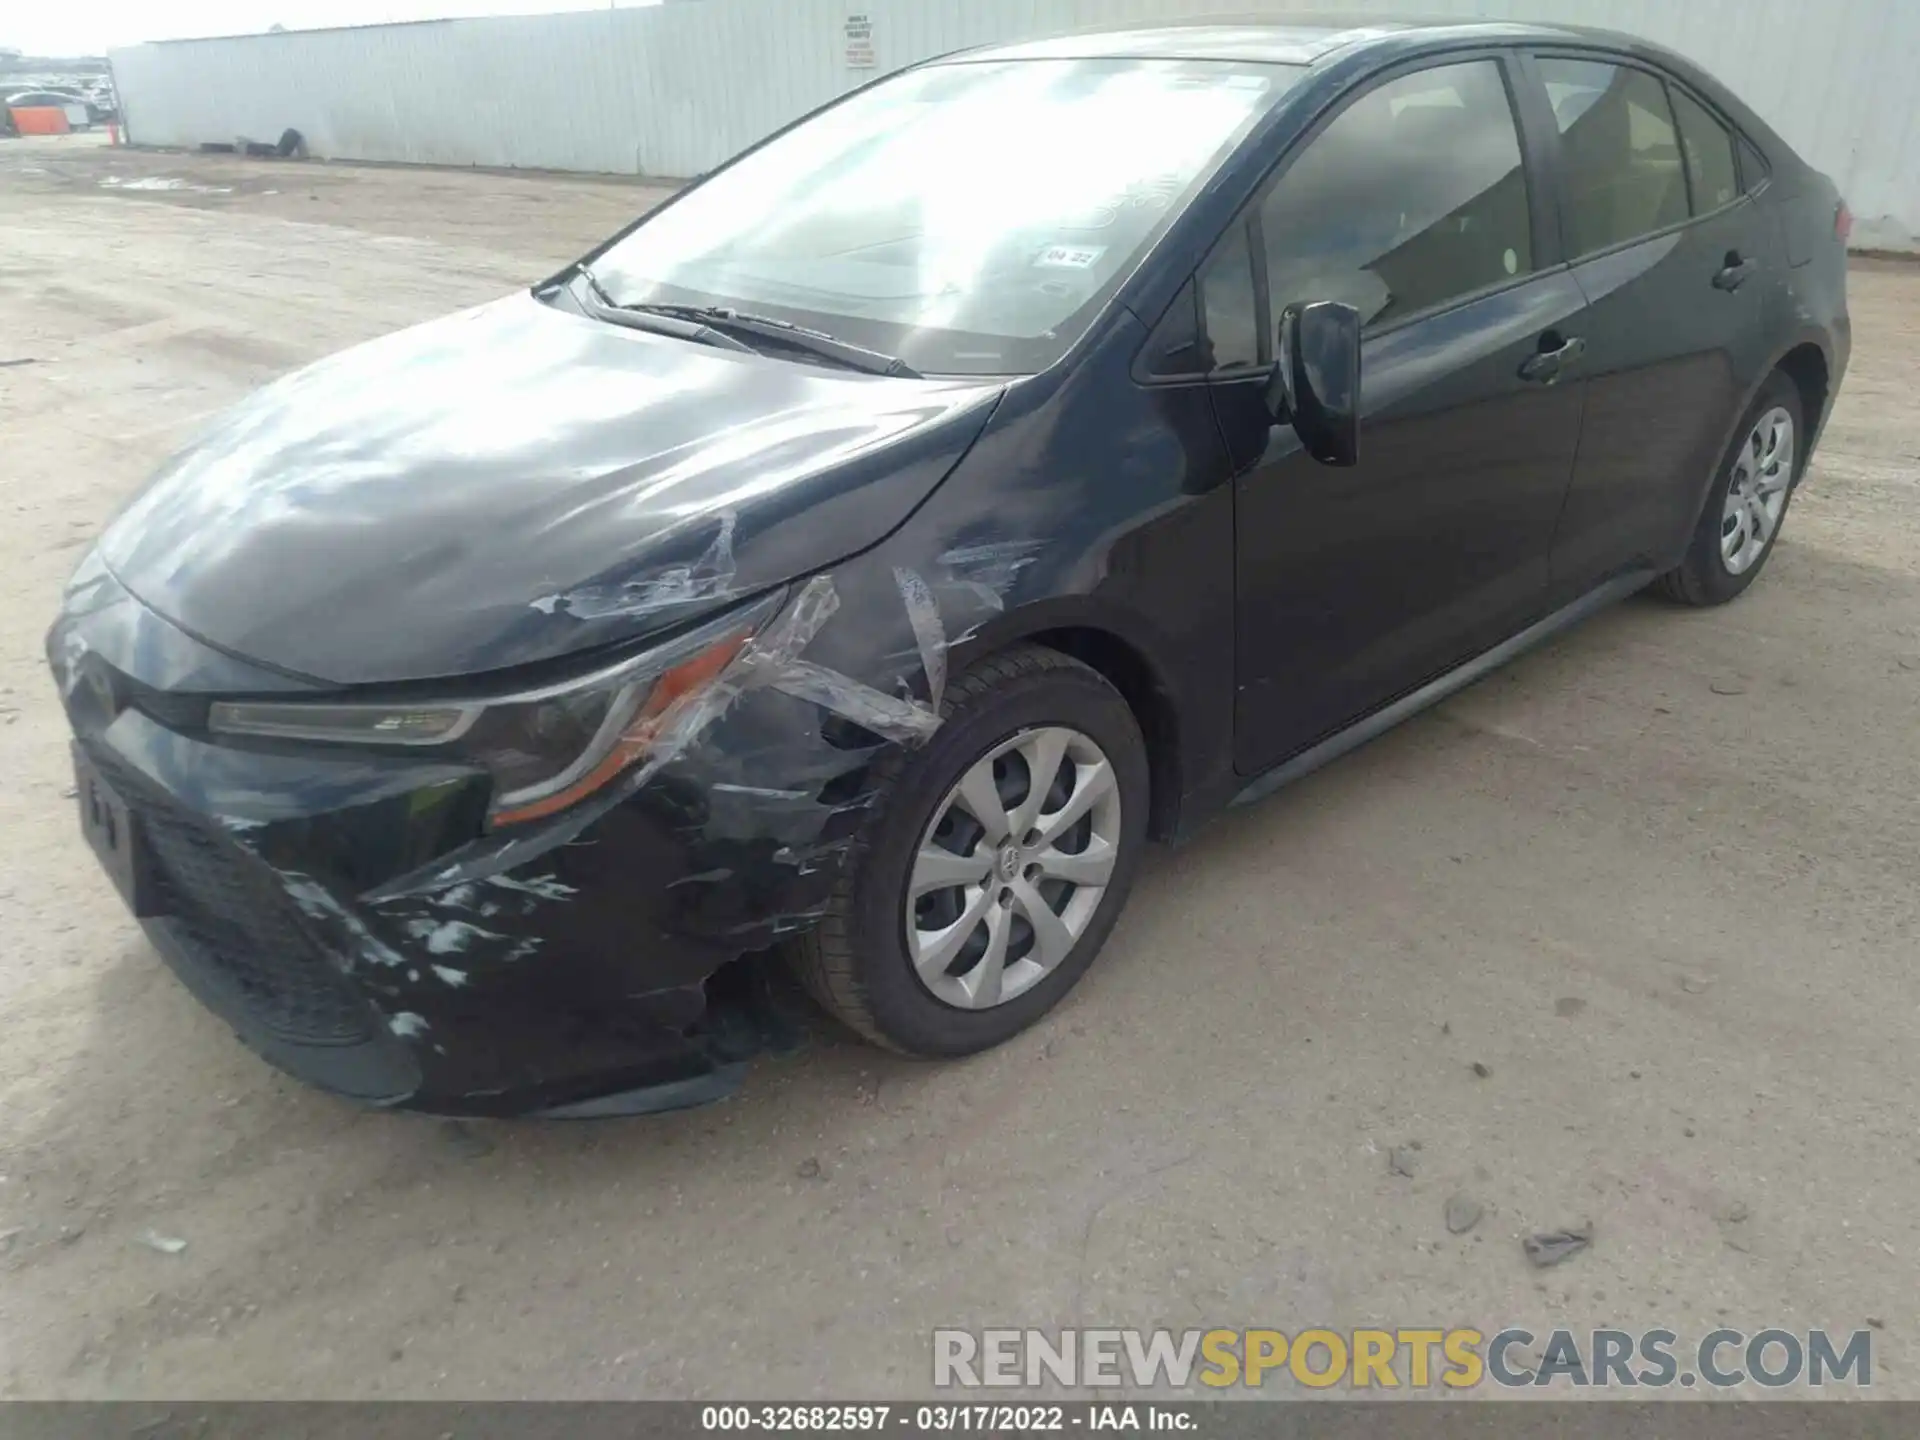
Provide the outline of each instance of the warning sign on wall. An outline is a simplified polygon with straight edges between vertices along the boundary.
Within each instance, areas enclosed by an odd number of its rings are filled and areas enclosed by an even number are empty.
[[[859,69],[876,67],[876,60],[873,39],[873,25],[869,14],[865,12],[848,12],[844,27],[845,49],[845,61],[848,67]]]

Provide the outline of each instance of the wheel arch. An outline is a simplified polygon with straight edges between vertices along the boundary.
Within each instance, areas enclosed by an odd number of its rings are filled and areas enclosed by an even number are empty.
[[[1015,611],[968,637],[961,661],[966,665],[1018,643],[1037,644],[1069,656],[1092,668],[1119,692],[1139,725],[1149,761],[1150,793],[1149,835],[1158,841],[1172,838],[1177,832],[1187,770],[1181,753],[1185,737],[1173,668],[1159,658],[1160,647],[1144,625],[1112,611],[1053,601]]]
[[[1810,324],[1794,328],[1766,351],[1766,363],[1754,373],[1728,425],[1726,444],[1732,444],[1734,429],[1774,373],[1784,373],[1793,382],[1801,398],[1809,442],[1818,435],[1834,395],[1835,338],[1825,330]]]
[[[1822,331],[1808,327],[1791,335],[1757,372],[1729,417],[1716,454],[1722,457],[1698,483],[1693,523],[1697,523],[1741,422],[1774,374],[1786,374],[1801,398],[1806,435],[1798,463],[1804,467],[1822,430],[1826,406],[1831,402],[1833,365],[1830,340]]]
[[[1176,704],[1145,654],[1116,632],[1088,624],[1048,629],[1029,634],[1024,639],[1068,655],[1100,673],[1123,696],[1139,725],[1148,755],[1150,787],[1149,835],[1157,841],[1171,837],[1177,824],[1180,798],[1179,722]]]
[[[1822,429],[1831,394],[1831,368],[1825,349],[1815,341],[1808,339],[1796,343],[1778,358],[1772,370],[1785,373],[1798,390],[1802,403],[1802,417],[1807,433],[1807,442],[1803,447],[1803,458],[1810,456],[1814,440]]]

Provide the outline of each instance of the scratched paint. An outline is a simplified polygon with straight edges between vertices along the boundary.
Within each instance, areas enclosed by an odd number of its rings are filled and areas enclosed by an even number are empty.
[[[281,875],[283,886],[298,908],[310,918],[338,927],[353,941],[355,955],[381,966],[403,971],[408,965],[409,961],[376,935],[360,920],[339,903],[326,888],[307,876],[289,872]]]
[[[1021,571],[1034,564],[1046,543],[1038,540],[1014,539],[954,547],[939,555],[938,562],[956,578],[979,585],[994,596],[998,609],[999,597],[1015,583]]]
[[[502,889],[553,901],[566,900],[577,894],[577,888],[549,878],[539,877],[517,877],[506,873],[487,877],[485,883]]]
[[[547,614],[561,614],[588,621],[615,618],[638,619],[679,606],[728,599],[736,569],[733,545],[736,517],[730,512],[721,516],[718,533],[706,552],[692,563],[665,568],[656,574],[611,585],[587,586],[573,591],[546,595],[531,601],[532,608]]]
[[[464,921],[438,921],[427,919],[418,919],[409,922],[406,928],[409,934],[423,943],[429,953],[437,955],[464,953],[476,941],[505,939],[499,934]]]

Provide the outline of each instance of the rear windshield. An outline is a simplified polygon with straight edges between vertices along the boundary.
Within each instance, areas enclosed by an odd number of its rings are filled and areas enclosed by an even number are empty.
[[[1050,364],[1081,334],[1172,218],[1268,108],[1305,73],[1304,66],[1105,58],[952,63],[909,71],[852,96],[719,172],[653,217],[593,262],[594,275],[616,303],[720,304],[803,324],[893,355],[925,373],[1026,374]]]

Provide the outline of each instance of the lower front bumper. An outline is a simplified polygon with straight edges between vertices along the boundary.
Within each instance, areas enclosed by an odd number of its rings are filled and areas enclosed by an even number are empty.
[[[680,1036],[677,1043],[624,1049],[614,1070],[582,1073],[574,1080],[531,1076],[518,1088],[496,1074],[484,1089],[464,1091],[428,1088],[413,1050],[397,1035],[369,1030],[362,1038],[325,1043],[292,1039],[262,1023],[246,995],[177,921],[148,919],[142,926],[158,953],[188,990],[231,1027],[238,1038],[268,1063],[299,1080],[342,1097],[379,1107],[421,1110],[441,1115],[584,1119],[659,1113],[723,1100],[739,1087],[751,1056],[765,1051],[783,1052],[796,1046],[802,1033],[789,1011],[751,968],[741,972],[706,1011],[707,1041]]]
[[[741,918],[720,877],[752,873],[746,851],[774,848],[772,839],[743,840],[722,855],[690,838],[683,801],[670,799],[664,816],[640,796],[559,845],[506,855],[513,863],[438,879],[446,828],[460,826],[462,780],[412,768],[234,750],[179,734],[130,709],[79,742],[83,755],[126,808],[141,838],[143,928],[169,967],[253,1051],[299,1080],[362,1103],[452,1115],[548,1115],[572,1118],[669,1110],[721,1098],[736,1088],[751,1056],[796,1046],[803,1027],[758,950],[769,939]]]

